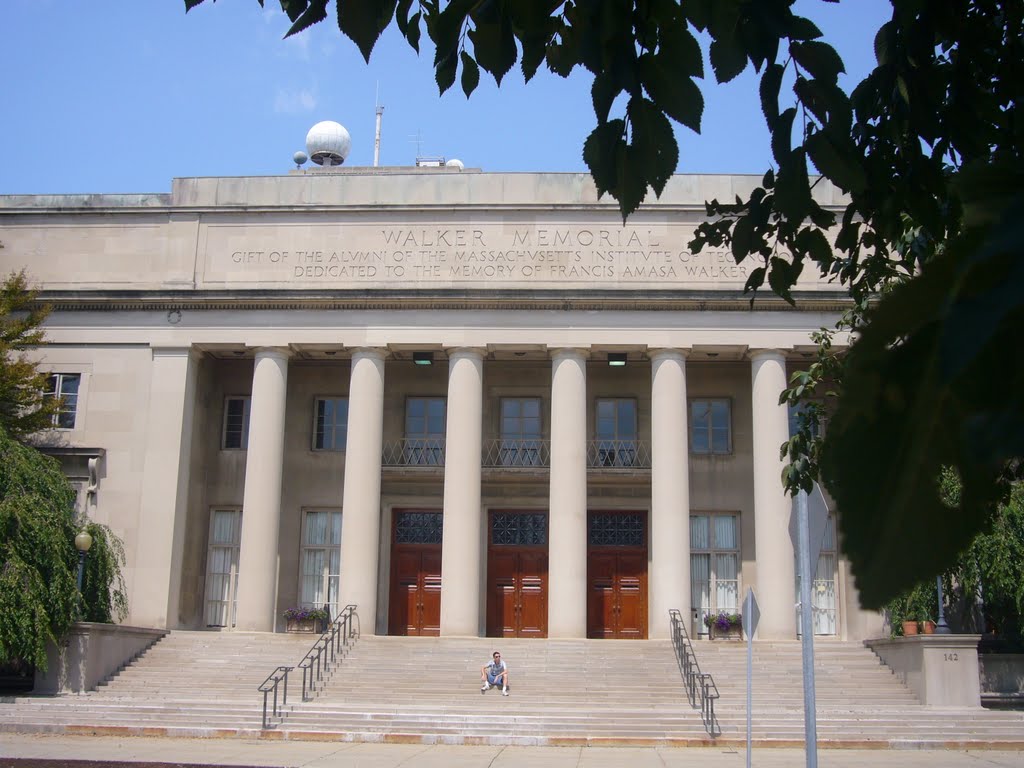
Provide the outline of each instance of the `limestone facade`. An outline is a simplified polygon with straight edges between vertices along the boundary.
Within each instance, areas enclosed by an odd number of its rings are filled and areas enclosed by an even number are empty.
[[[812,331],[833,324],[845,306],[844,292],[805,273],[792,307],[766,293],[752,304],[741,291],[752,266],[737,265],[727,249],[693,255],[688,244],[710,198],[733,199],[759,181],[752,177],[678,177],[623,225],[613,200],[599,200],[589,176],[570,174],[489,174],[467,169],[328,169],[272,177],[175,179],[170,195],[0,196],[0,269],[25,269],[53,307],[38,360],[67,387],[78,387],[72,426],[40,436],[81,487],[79,511],[113,527],[126,543],[131,625],[152,627],[284,630],[283,611],[291,607],[357,604],[363,630],[384,634],[665,637],[670,607],[699,620],[707,612],[736,610],[749,586],[761,604],[761,638],[796,637],[793,549],[788,537],[790,503],[779,482],[779,445],[788,437],[788,415],[777,399],[789,376],[810,360]],[[862,610],[830,524],[815,580],[817,633],[851,639],[878,635],[881,619]],[[814,190],[824,205],[839,204],[838,193],[821,183]]]

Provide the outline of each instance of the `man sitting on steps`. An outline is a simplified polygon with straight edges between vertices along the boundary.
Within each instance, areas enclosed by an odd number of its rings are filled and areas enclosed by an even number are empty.
[[[502,693],[505,697],[509,695],[508,686],[508,669],[499,652],[495,651],[493,654],[492,660],[481,668],[481,678],[483,683],[481,687],[481,693],[485,693],[489,690],[491,686],[496,686],[500,683],[502,687]]]

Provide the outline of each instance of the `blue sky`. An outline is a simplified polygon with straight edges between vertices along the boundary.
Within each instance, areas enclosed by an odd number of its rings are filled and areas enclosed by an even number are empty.
[[[347,165],[372,165],[376,93],[384,105],[381,165],[412,165],[420,135],[420,153],[455,158],[488,171],[584,171],[581,146],[594,125],[587,74],[579,70],[566,80],[543,71],[526,86],[515,69],[498,89],[487,76],[468,102],[458,85],[439,98],[433,76],[431,51],[416,55],[392,28],[377,44],[369,65],[330,19],[297,37],[281,40],[290,23],[273,0],[262,10],[255,0],[209,0],[185,16],[183,0],[1,0],[0,24],[5,40],[1,47],[0,124],[0,194],[167,192],[172,177],[286,174],[311,125],[324,119],[345,124],[354,141]],[[704,128],[700,137],[680,127],[680,173],[762,173],[772,158],[757,99],[756,76],[749,70],[728,86],[716,86],[706,64]],[[815,21],[847,62],[846,88],[857,82],[873,67],[872,36],[891,11],[888,0],[797,0],[798,10]]]

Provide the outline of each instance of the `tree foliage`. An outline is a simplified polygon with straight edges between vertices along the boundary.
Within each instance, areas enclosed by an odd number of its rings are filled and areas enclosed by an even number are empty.
[[[845,287],[856,305],[897,276],[911,277],[866,313],[859,342],[848,357],[846,384],[819,457],[822,478],[839,505],[844,539],[864,605],[876,607],[921,576],[949,565],[964,542],[977,532],[1007,489],[1000,481],[1008,463],[1024,454],[1024,351],[1019,330],[1024,319],[1024,258],[1024,122],[1016,114],[1024,89],[1024,6],[1017,0],[892,0],[893,14],[873,40],[877,67],[848,95],[837,84],[844,63],[811,20],[793,13],[790,0],[335,0],[336,23],[368,59],[382,30],[393,22],[417,52],[424,30],[433,44],[436,79],[441,93],[458,82],[469,97],[485,71],[500,83],[518,61],[526,81],[542,66],[565,77],[578,65],[590,71],[596,125],[582,151],[599,192],[616,198],[624,219],[642,203],[649,189],[659,195],[680,162],[670,120],[699,132],[705,99],[697,83],[706,76],[700,38],[706,40],[711,71],[717,83],[730,81],[750,66],[760,75],[760,98],[775,162],[747,200],[711,201],[691,248],[729,246],[737,262],[754,261],[746,290],[767,287],[790,302],[805,264]],[[327,18],[329,0],[279,0],[295,34]],[[964,485],[962,510],[952,514],[939,500],[935,480],[943,466],[955,466]],[[849,201],[838,216],[815,201],[816,172],[846,193]],[[911,561],[894,556],[912,531],[931,530],[930,542]],[[921,231],[918,249],[899,249],[909,220]],[[186,11],[204,1],[185,0]]]
[[[45,395],[48,374],[39,371],[37,364],[26,357],[26,351],[39,346],[44,342],[41,326],[49,311],[47,306],[36,303],[36,292],[29,290],[28,280],[25,271],[10,274],[0,287],[0,424],[11,436],[20,439],[50,427],[61,404],[59,399]]]
[[[123,544],[106,526],[91,522],[85,526],[94,539],[87,558],[82,601],[78,595],[77,581],[78,554],[73,540],[80,529],[74,519],[75,494],[56,460],[12,439],[0,428],[0,661],[19,659],[46,669],[46,643],[61,640],[75,620],[107,622],[118,621],[126,615],[127,601],[120,570],[124,562]]]

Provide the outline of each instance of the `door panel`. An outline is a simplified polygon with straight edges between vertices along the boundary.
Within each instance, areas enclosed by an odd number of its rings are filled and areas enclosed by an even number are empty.
[[[525,552],[519,553],[520,573],[518,631],[520,637],[547,637],[547,580],[548,560],[546,552]]]
[[[616,624],[615,617],[615,569],[616,559],[615,555],[591,554],[588,564],[588,637],[595,638],[614,637]]]
[[[638,513],[607,513],[592,513],[591,521],[597,520],[598,524],[592,528],[588,551],[588,593],[587,636],[593,638],[645,639],[647,635],[647,548],[643,520],[637,521]],[[622,514],[621,523],[616,518],[618,514]]]
[[[422,580],[421,585],[421,603],[422,607],[418,634],[426,636],[440,636],[441,574],[441,553],[438,548],[436,551],[426,551],[422,552],[421,567]]]
[[[491,512],[488,555],[487,602],[487,635],[493,637],[547,637],[547,593],[548,561],[546,529],[546,513],[534,511],[499,511]]]

